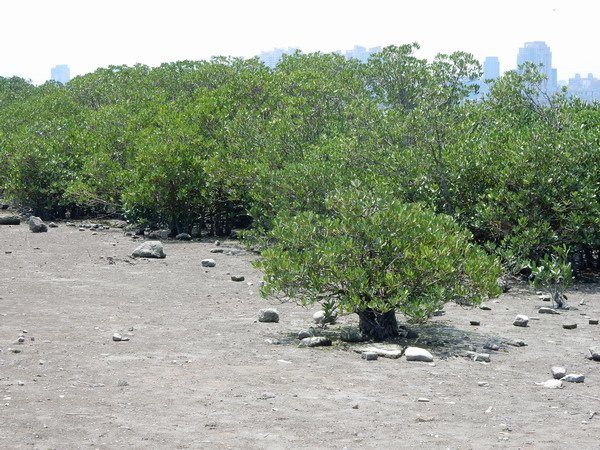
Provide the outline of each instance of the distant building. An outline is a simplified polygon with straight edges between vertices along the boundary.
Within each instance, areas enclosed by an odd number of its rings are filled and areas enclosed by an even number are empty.
[[[496,80],[500,75],[500,67],[499,58],[494,56],[490,56],[485,58],[483,65],[483,75],[481,79],[477,83],[479,86],[479,93],[475,96],[470,96],[471,99],[477,98],[481,98],[485,95],[489,93],[490,89],[490,81]]]
[[[267,66],[274,69],[281,59],[284,54],[293,54],[299,49],[290,47],[286,49],[282,48],[278,48],[271,51],[265,52],[261,52],[259,56],[260,61],[261,61]]]
[[[567,87],[567,91],[569,95],[580,98],[585,101],[589,102],[600,101],[600,79],[592,77],[594,76],[590,72],[586,78],[582,78],[580,74],[576,74],[574,78],[569,79]]]
[[[371,55],[379,52],[382,50],[381,47],[373,47],[368,49],[364,47],[355,45],[352,49],[345,52],[346,59],[357,59],[362,63],[366,63]]]
[[[68,65],[57,65],[51,69],[51,79],[60,83],[65,84],[70,80],[70,70]]]
[[[540,68],[540,72],[548,78],[545,85],[547,91],[552,92],[557,90],[557,73],[556,69],[552,68],[552,54],[550,49],[544,41],[526,42],[524,47],[520,48],[517,57],[517,65],[519,66],[527,62],[531,62]]]

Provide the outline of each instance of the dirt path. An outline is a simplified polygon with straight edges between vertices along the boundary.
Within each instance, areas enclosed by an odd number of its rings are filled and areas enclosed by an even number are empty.
[[[527,347],[504,347],[491,353],[491,364],[448,355],[429,337],[431,328],[420,330],[419,345],[426,347],[429,340],[436,358],[433,364],[408,362],[403,358],[365,361],[356,353],[336,348],[301,349],[294,344],[272,345],[266,339],[281,338],[309,326],[315,310],[259,298],[257,283],[262,277],[251,265],[253,254],[211,254],[212,243],[165,242],[166,260],[131,260],[128,256],[138,244],[118,230],[100,231],[96,234],[62,225],[46,233],[32,234],[26,226],[0,226],[0,448],[334,448],[600,448],[600,415],[589,419],[592,411],[600,412],[600,364],[583,358],[590,346],[600,346],[600,326],[589,325],[587,317],[600,317],[600,286],[584,285],[570,293],[570,302],[580,309],[555,316],[536,314],[543,302],[525,286],[489,303],[491,311],[447,305],[446,314],[431,321],[453,336],[465,335],[476,349],[493,337],[525,340]],[[547,390],[533,383],[549,380],[552,365],[563,365],[569,373],[581,373],[587,376],[583,384],[566,383],[563,389]],[[276,306],[282,319],[276,324],[256,322],[259,308]],[[516,313],[535,318],[526,329],[512,326]],[[215,268],[202,268],[199,260],[210,257],[218,261]],[[114,332],[131,337],[129,342],[112,342]],[[576,330],[564,330],[561,325],[568,320],[579,324]],[[245,275],[245,282],[231,282],[230,275]],[[24,344],[14,344],[22,330],[26,330]],[[357,323],[354,316],[342,317],[341,323]],[[481,320],[480,327],[469,326],[469,320]]]

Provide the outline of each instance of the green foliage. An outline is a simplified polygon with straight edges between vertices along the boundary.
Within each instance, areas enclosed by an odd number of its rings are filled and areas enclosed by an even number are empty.
[[[532,270],[532,285],[537,288],[540,287],[549,290],[555,305],[559,308],[564,307],[566,297],[564,294],[566,290],[573,282],[573,274],[571,264],[568,260],[569,249],[564,245],[553,248],[553,253],[544,255],[543,259],[538,264],[534,263]]]
[[[335,299],[341,311],[356,312],[371,310],[383,313],[397,309],[414,321],[424,321],[449,300],[467,304],[476,304],[484,297],[498,294],[497,279],[501,270],[496,261],[470,242],[470,234],[463,230],[448,216],[436,214],[416,204],[405,204],[386,195],[379,196],[366,192],[356,185],[353,190],[330,196],[325,203],[326,213],[303,212],[291,217],[285,214],[278,217],[270,234],[274,244],[262,254],[263,258],[256,264],[265,272],[264,294],[279,292],[306,303]]]

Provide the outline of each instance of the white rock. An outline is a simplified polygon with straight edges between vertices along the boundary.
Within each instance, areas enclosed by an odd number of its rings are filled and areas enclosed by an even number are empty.
[[[406,361],[433,362],[433,357],[430,352],[424,349],[416,347],[408,347],[405,351]]]
[[[545,381],[547,382],[540,383],[536,383],[536,385],[541,386],[545,388],[552,389],[562,388],[563,384],[561,380],[552,379],[550,380]]]
[[[552,308],[548,307],[540,307],[538,311],[539,314],[552,314],[556,315],[560,314],[559,312]]]
[[[553,376],[554,379],[559,379],[563,378],[566,374],[566,369],[563,367],[557,366],[555,366],[551,368],[551,372]]]
[[[205,259],[201,261],[202,268],[203,267],[215,267],[216,265],[216,263],[214,259]]]
[[[524,315],[517,315],[513,323],[514,326],[525,327],[527,327],[529,320],[528,316]]]

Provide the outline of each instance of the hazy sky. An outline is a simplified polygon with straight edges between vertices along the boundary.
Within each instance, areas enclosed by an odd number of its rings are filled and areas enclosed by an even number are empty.
[[[368,47],[417,42],[421,45],[420,57],[432,58],[436,53],[458,50],[469,51],[482,61],[485,56],[499,56],[502,71],[515,68],[517,51],[526,41],[543,40],[550,46],[559,79],[566,79],[578,72],[585,75],[589,72],[600,78],[600,0],[512,0],[492,1],[470,0],[302,0],[227,0],[215,1],[169,0],[0,0],[0,76],[20,76],[41,84],[50,77],[50,68],[58,64],[69,64],[72,76],[89,72],[106,65],[143,63],[153,66],[163,62],[187,59],[205,59],[213,55],[255,56],[262,51],[292,46],[308,51],[346,50],[357,44]]]

